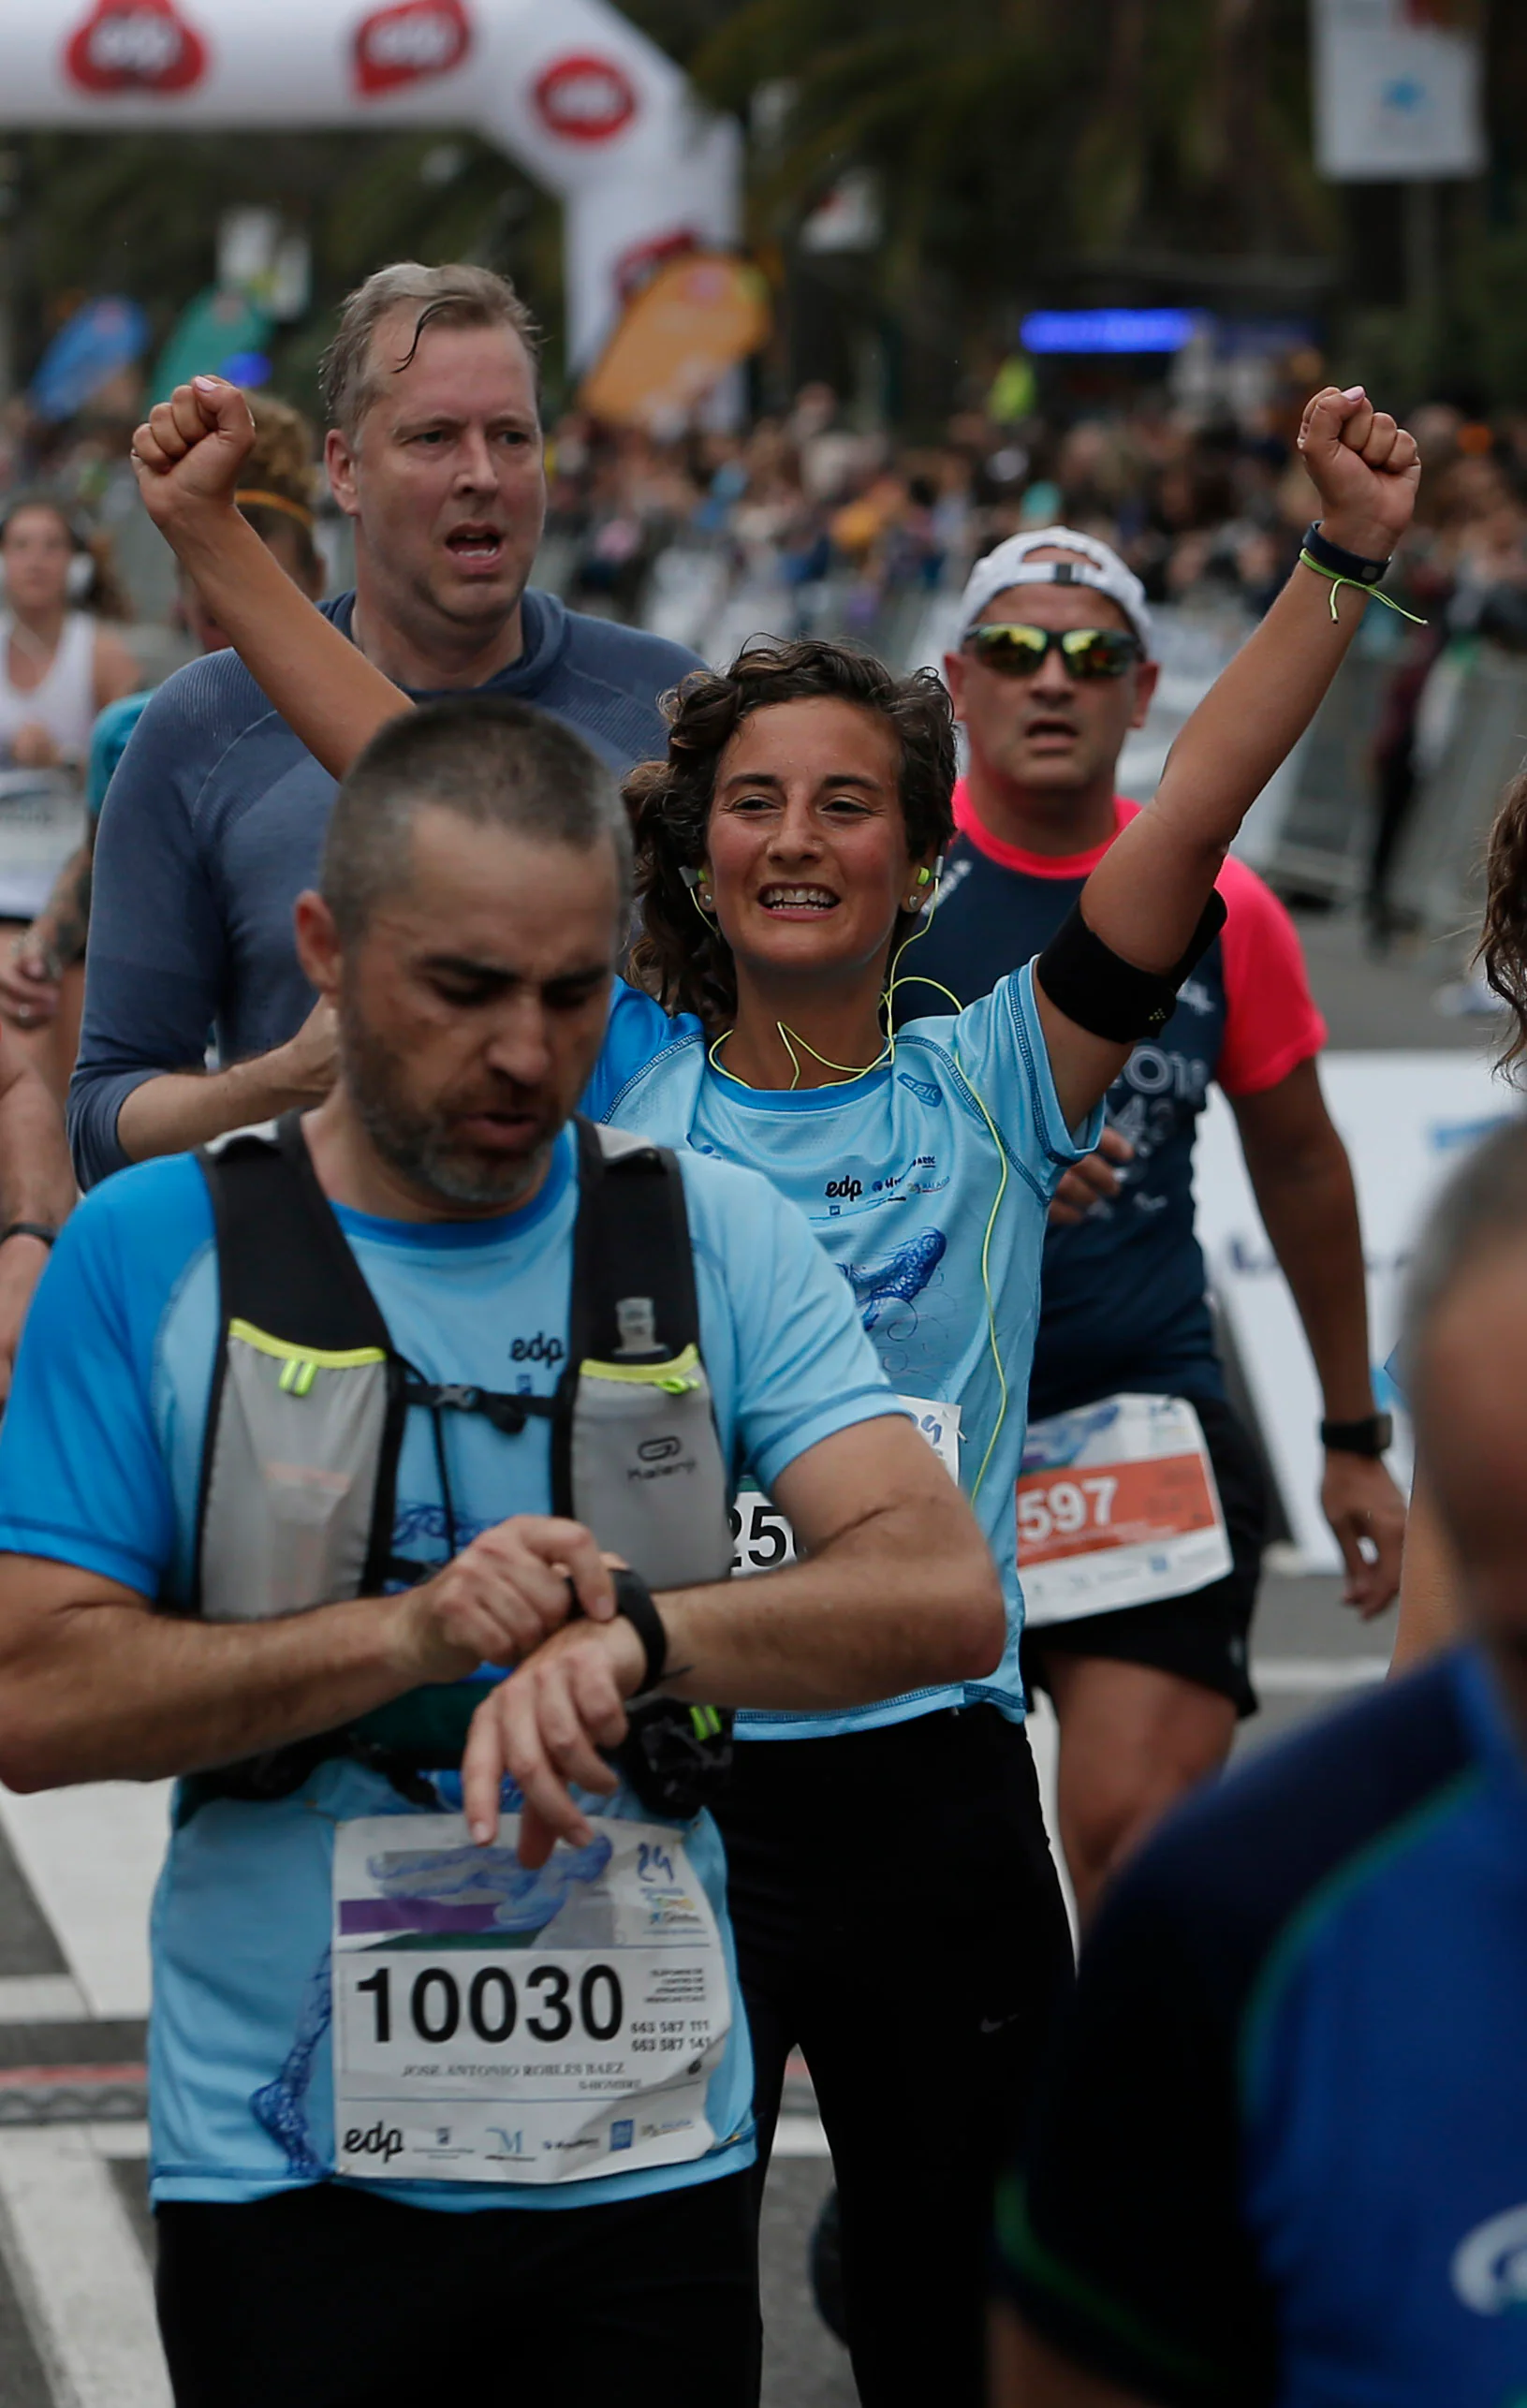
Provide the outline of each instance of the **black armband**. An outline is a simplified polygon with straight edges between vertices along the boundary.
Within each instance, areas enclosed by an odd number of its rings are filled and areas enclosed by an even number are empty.
[[[1217,891],[1211,892],[1186,951],[1171,970],[1162,975],[1145,971],[1123,960],[1088,927],[1078,903],[1037,958],[1035,973],[1047,997],[1056,1008],[1089,1034],[1110,1042],[1131,1044],[1159,1033],[1175,1009],[1179,989],[1202,958],[1225,923],[1227,909]]]

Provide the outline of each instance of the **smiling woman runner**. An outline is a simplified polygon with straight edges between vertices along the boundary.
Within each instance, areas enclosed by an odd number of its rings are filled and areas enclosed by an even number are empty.
[[[1079,911],[1040,956],[968,1009],[887,1032],[886,997],[936,882],[955,769],[947,697],[932,677],[901,680],[866,656],[825,643],[754,647],[723,675],[697,674],[672,701],[668,757],[634,774],[644,924],[635,961],[658,998],[619,986],[588,1109],[626,1127],[756,1166],[800,1206],[854,1289],[886,1370],[974,1502],[1006,1584],[1008,1649],[987,1681],[895,1698],[853,1715],[746,1716],[727,1828],[731,1898],[757,2060],[757,2113],[767,2140],[789,2046],[810,2060],[841,2185],[846,2321],[866,2408],[980,2398],[984,2239],[991,2165],[1022,2108],[1042,2034],[1070,1965],[1067,1935],[1023,1733],[1014,1513],[1047,1203],[1064,1167],[1095,1142],[1098,1105],[1134,1043],[1156,1025],[1217,925],[1212,884],[1244,814],[1310,719],[1351,640],[1370,585],[1410,519],[1418,470],[1415,445],[1358,390],[1326,389],[1307,408],[1299,444],[1326,513],[1313,551],[1181,736],[1154,802],[1124,830],[1088,881]],[[229,504],[247,436],[242,400],[213,379],[161,404],[136,440],[145,501],[272,701],[327,768],[339,774],[404,698],[271,572]],[[739,1532],[742,1570],[783,1560],[789,1533],[761,1498]]]

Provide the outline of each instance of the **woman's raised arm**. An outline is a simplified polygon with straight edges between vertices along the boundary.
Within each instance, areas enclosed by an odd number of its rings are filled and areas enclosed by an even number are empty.
[[[145,507],[272,704],[315,757],[335,777],[341,777],[377,729],[412,704],[299,590],[235,506],[234,495],[256,433],[247,405],[237,387],[205,375],[177,389],[135,433],[132,456]]]
[[[1125,828],[1089,878],[1081,897],[1081,913],[1093,935],[1135,968],[1162,975],[1179,965],[1193,938],[1229,845],[1249,809],[1312,719],[1355,635],[1366,600],[1301,563],[1259,626],[1229,663],[1177,738],[1154,800]],[[1360,388],[1315,394],[1305,410],[1299,448],[1322,502],[1321,532],[1330,544],[1368,561],[1388,560],[1410,521],[1420,468],[1415,441],[1387,415],[1375,413]],[[1069,1123],[1076,1124],[1106,1091],[1132,1048],[1089,1034],[1045,994],[1040,962],[1039,1006],[1056,1084]]]

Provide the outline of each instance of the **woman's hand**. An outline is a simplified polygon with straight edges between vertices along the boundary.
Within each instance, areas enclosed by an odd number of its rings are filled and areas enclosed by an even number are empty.
[[[1388,559],[1410,523],[1420,474],[1420,458],[1414,439],[1389,414],[1375,411],[1360,386],[1343,391],[1330,387],[1318,391],[1307,404],[1298,442],[1303,462],[1322,502],[1321,528],[1329,540],[1367,559]]]
[[[176,388],[169,401],[154,404],[147,421],[136,430],[131,454],[145,508],[157,526],[172,542],[175,529],[197,511],[232,509],[240,477],[256,438],[254,422],[242,392],[219,377],[202,376]]]

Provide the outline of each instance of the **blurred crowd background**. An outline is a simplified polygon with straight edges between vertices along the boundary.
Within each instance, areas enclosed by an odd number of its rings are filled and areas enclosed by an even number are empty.
[[[139,509],[125,452],[142,402],[197,363],[316,412],[316,367],[340,294],[385,257],[473,257],[513,273],[545,325],[550,520],[536,578],[580,609],[643,623],[722,659],[756,630],[846,632],[903,666],[939,660],[970,561],[1011,531],[1061,520],[1116,544],[1158,606],[1165,677],[1152,726],[1125,761],[1132,791],[1148,795],[1173,730],[1286,575],[1314,504],[1292,448],[1300,407],[1315,383],[1360,377],[1407,415],[1427,463],[1421,517],[1390,589],[1423,625],[1373,610],[1342,688],[1246,837],[1248,855],[1295,900],[1360,910],[1376,947],[1461,922],[1483,819],[1527,720],[1527,20],[1520,10],[1440,0],[1422,16],[1471,29],[1483,48],[1480,172],[1331,182],[1312,165],[1310,10],[1303,0],[959,0],[932,17],[907,0],[634,0],[629,11],[747,131],[750,271],[767,289],[767,337],[690,418],[616,424],[593,413],[564,356],[555,210],[515,164],[477,138],[415,130],[235,137],[0,133],[0,499],[42,490],[66,503],[97,565],[86,604],[117,621],[150,682],[192,650],[168,556]],[[346,580],[345,530],[316,479],[317,543],[331,588]]]

